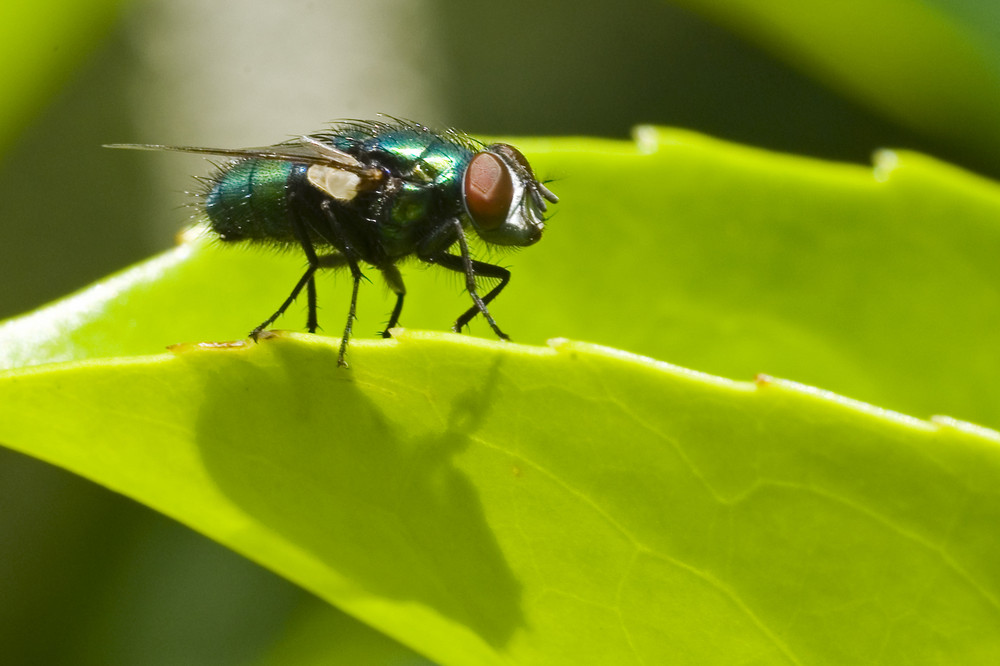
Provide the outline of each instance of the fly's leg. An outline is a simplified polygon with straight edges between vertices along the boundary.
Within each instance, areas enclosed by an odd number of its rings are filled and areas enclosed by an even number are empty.
[[[307,284],[307,299],[308,309],[306,326],[309,333],[315,333],[318,328],[317,303],[317,293],[315,281],[315,275],[312,275]]]
[[[424,259],[465,275],[466,288],[475,304],[457,319],[453,326],[454,332],[460,332],[476,314],[482,314],[498,337],[504,340],[509,340],[509,336],[500,329],[489,312],[487,306],[503,289],[509,282],[511,275],[507,268],[471,259],[464,233],[459,220],[455,219],[453,223],[461,253],[460,257],[443,251],[428,256]],[[500,279],[500,283],[482,298],[478,294],[475,280],[477,276]]]
[[[332,236],[331,240],[338,240],[333,244],[341,248],[343,260],[349,266],[353,281],[351,301],[347,320],[342,338],[338,356],[338,366],[343,367],[349,367],[345,359],[348,340],[352,334],[353,324],[356,317],[356,308],[360,282],[364,277],[358,264],[358,257],[357,253],[347,240],[332,208],[329,200],[324,200],[321,205],[329,223]]]
[[[392,337],[388,331],[397,326],[402,309],[406,290],[399,270],[394,265],[390,265],[381,269],[384,279],[389,287],[397,297],[397,299],[385,329],[379,333],[384,338]]]
[[[295,300],[303,288],[307,286],[308,306],[307,328],[311,334],[317,330],[316,291],[314,275],[320,264],[310,239],[298,216],[291,214],[291,225],[308,259],[308,267],[290,294],[277,310],[266,320],[250,332],[250,337],[256,342],[260,334],[279,318]]]
[[[459,332],[478,314],[483,314],[493,330],[501,339],[509,340],[509,336],[500,330],[488,310],[487,306],[502,290],[509,282],[512,273],[507,269],[496,265],[470,259],[470,265],[474,277],[482,277],[499,279],[500,283],[484,296],[480,298],[474,289],[468,289],[475,304],[458,318],[452,327],[455,332]],[[464,273],[468,270],[462,257],[456,256],[447,253],[443,253],[427,259],[453,271]],[[468,273],[466,273],[467,279],[468,286]]]
[[[273,324],[276,319],[282,315],[297,297],[301,290],[308,285],[312,287],[311,292],[311,296],[315,299],[315,289],[313,285],[313,276],[318,267],[316,264],[311,263],[290,294],[274,314],[251,331],[249,335],[256,342],[259,336],[262,332]],[[309,320],[312,324],[311,332],[315,332],[315,312],[310,312]],[[311,301],[310,305],[315,308],[315,303]]]
[[[352,333],[353,323],[356,318],[356,307],[361,279],[364,277],[355,261],[350,261],[349,264],[352,274],[353,281],[351,301],[347,320],[339,349],[338,360],[339,367],[349,367],[345,359],[347,344]]]
[[[508,336],[500,330],[488,311],[486,307],[506,286],[510,282],[511,274],[509,270],[501,266],[473,260],[471,264],[476,276],[490,278],[495,278],[501,281],[482,298],[481,303],[477,301],[474,294],[473,299],[476,304],[460,316],[453,325],[453,330],[459,332],[480,312],[484,315],[494,332],[503,340],[510,340]]]

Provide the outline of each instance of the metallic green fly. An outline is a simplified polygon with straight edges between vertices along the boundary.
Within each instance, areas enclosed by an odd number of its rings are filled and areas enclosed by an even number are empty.
[[[476,315],[481,313],[499,338],[509,339],[492,318],[487,307],[511,280],[509,269],[471,258],[466,235],[472,230],[488,245],[529,246],[541,239],[547,205],[559,200],[534,174],[523,154],[504,142],[486,145],[457,130],[437,132],[416,123],[393,119],[385,121],[353,121],[338,123],[329,130],[267,147],[232,149],[118,143],[108,147],[188,152],[232,158],[204,181],[207,187],[199,194],[212,231],[224,242],[301,247],[309,266],[280,307],[249,334],[254,340],[285,311],[305,288],[308,302],[307,330],[314,333],[318,326],[315,275],[318,269],[348,267],[353,280],[352,298],[337,360],[346,367],[345,356],[355,316],[362,262],[378,269],[397,298],[382,337],[398,324],[406,292],[397,264],[410,256],[463,274],[473,305],[454,322],[453,330],[460,331]],[[476,278],[499,280],[483,297],[479,296]]]

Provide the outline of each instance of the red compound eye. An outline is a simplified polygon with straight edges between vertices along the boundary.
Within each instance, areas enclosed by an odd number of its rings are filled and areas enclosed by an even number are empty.
[[[489,152],[480,152],[473,157],[467,168],[464,181],[465,204],[476,225],[482,230],[494,230],[505,222],[514,192],[514,188],[509,169],[499,157]]]

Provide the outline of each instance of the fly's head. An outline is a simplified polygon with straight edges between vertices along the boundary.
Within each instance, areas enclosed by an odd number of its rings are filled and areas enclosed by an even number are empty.
[[[489,146],[472,157],[463,176],[463,193],[464,207],[478,235],[488,243],[510,246],[528,246],[541,239],[547,203],[558,203],[558,198],[536,179],[530,166],[521,152],[509,144],[497,143]]]

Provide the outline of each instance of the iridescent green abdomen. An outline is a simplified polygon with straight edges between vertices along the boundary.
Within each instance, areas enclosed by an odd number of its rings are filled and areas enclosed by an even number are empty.
[[[259,159],[246,159],[225,167],[220,171],[205,198],[205,209],[213,229],[223,241],[257,240],[272,243],[297,243],[289,220],[288,197],[291,182],[302,176],[304,166],[282,161]]]

